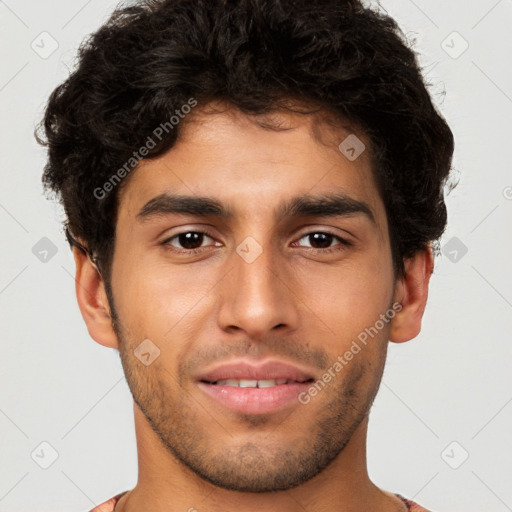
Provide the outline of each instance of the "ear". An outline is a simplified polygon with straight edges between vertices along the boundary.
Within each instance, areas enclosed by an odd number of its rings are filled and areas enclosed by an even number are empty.
[[[412,339],[418,335],[421,329],[421,322],[425,308],[428,295],[428,288],[430,277],[433,271],[434,261],[432,248],[430,246],[417,252],[411,257],[404,260],[405,268],[405,275],[396,282],[393,303],[397,302],[401,304],[402,308],[395,316],[392,320],[389,333],[389,340],[398,343],[404,342]]]
[[[112,348],[118,348],[118,339],[112,326],[111,315],[103,279],[97,268],[87,253],[74,245],[73,252],[76,267],[75,288],[79,307],[83,318],[87,326],[88,332],[93,339],[100,344]]]

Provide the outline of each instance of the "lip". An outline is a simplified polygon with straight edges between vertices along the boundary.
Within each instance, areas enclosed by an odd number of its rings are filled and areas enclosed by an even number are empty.
[[[272,413],[291,407],[299,405],[298,395],[309,387],[314,377],[313,372],[279,361],[268,361],[258,364],[249,363],[245,361],[232,361],[218,366],[199,375],[197,379],[199,389],[223,407],[235,412],[255,415]],[[212,384],[212,382],[229,379],[266,380],[281,380],[294,381],[269,387],[257,388],[244,388],[226,385]]]
[[[226,363],[220,365],[199,375],[197,380],[204,381],[213,382],[230,379],[267,380],[272,379],[276,380],[283,379],[299,382],[303,382],[307,380],[314,379],[313,373],[290,364],[274,360],[268,360],[262,363],[255,364],[239,360]]]

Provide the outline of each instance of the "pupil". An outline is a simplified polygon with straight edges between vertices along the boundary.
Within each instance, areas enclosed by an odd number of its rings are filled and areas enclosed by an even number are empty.
[[[182,246],[187,249],[192,249],[197,248],[196,245],[201,246],[203,234],[196,232],[191,232],[187,233],[183,233],[179,235],[179,241]],[[332,240],[332,235],[324,233],[315,233],[309,235],[311,246],[319,245],[321,249],[330,247]]]
[[[313,233],[315,234],[310,234],[310,242],[313,247],[316,244],[320,243],[322,249],[323,248],[330,247],[332,239],[332,235],[325,233]],[[313,243],[311,239],[313,239]]]
[[[187,249],[192,249],[197,248],[196,245],[201,246],[203,233],[191,232],[189,233],[183,233],[179,235],[179,241],[182,246]]]

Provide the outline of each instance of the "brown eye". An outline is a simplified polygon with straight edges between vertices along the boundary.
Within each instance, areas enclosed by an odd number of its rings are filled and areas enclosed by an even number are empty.
[[[203,242],[207,239],[214,240],[206,232],[189,231],[185,232],[179,233],[167,239],[163,242],[163,246],[170,247],[179,251],[191,252],[203,248]]]
[[[204,234],[197,232],[190,232],[186,233],[181,233],[175,237],[182,247],[186,249],[193,249],[201,246],[204,239]]]
[[[306,235],[308,240],[312,247],[317,248],[326,248],[330,247],[334,236],[330,234],[326,233],[313,233]]]
[[[342,248],[346,246],[351,245],[348,241],[338,236],[328,232],[313,232],[303,235],[299,240],[305,239],[310,243],[304,247],[309,247],[313,249],[322,250],[333,248],[332,242],[338,240],[340,243],[334,245],[334,247],[342,245]]]

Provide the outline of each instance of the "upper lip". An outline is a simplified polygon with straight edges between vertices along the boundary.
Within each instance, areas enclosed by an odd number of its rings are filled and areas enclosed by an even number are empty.
[[[306,370],[301,369],[288,363],[273,360],[257,364],[245,361],[234,361],[222,364],[199,375],[198,380],[212,382],[223,380],[233,379],[238,380],[242,379],[247,380],[274,380],[285,379],[299,382],[303,382],[315,378],[312,374]]]

